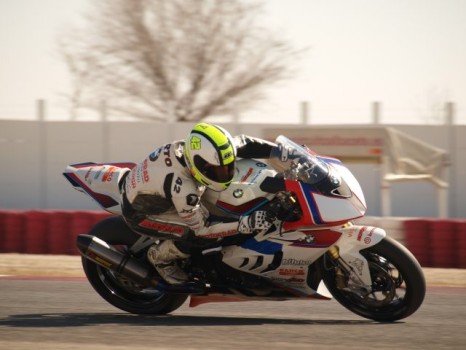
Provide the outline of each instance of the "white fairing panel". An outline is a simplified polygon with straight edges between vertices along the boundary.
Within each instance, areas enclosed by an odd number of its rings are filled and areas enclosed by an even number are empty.
[[[64,174],[73,184],[74,188],[89,195],[92,198],[104,209],[109,212],[115,214],[121,214],[120,198],[119,183],[124,174],[130,170],[127,168],[121,168],[117,166],[110,165],[90,164],[89,165],[83,164],[67,166],[66,170]]]
[[[236,165],[236,172],[233,181],[226,191],[218,192],[207,189],[203,198],[214,205],[218,201],[237,207],[249,202],[258,198],[266,198],[271,199],[275,195],[262,191],[259,186],[265,178],[269,176],[273,177],[277,173],[271,167],[260,161],[249,159],[240,159]]]
[[[331,164],[332,168],[333,166],[346,182],[355,196],[356,196],[360,203],[366,208],[367,208],[367,206],[363,192],[361,187],[359,183],[352,173],[349,170],[349,169],[344,166],[340,164]]]
[[[318,194],[313,194],[320,216],[323,222],[327,223],[334,222],[338,222],[344,220],[348,220],[348,218],[357,218],[363,216],[365,208],[361,205],[354,205],[354,201],[349,200],[345,198],[330,197]]]

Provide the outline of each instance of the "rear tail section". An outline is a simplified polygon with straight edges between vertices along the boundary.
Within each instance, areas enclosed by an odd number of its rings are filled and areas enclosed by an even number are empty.
[[[102,208],[111,213],[116,214],[121,214],[120,199],[120,185],[122,180],[126,175],[135,165],[134,163],[117,163],[101,164],[89,162],[84,163],[69,165],[63,174],[75,189],[88,195],[96,201]]]

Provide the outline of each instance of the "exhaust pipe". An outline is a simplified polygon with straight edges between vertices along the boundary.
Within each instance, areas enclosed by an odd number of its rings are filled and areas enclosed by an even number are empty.
[[[77,238],[77,246],[82,256],[105,268],[120,274],[136,282],[144,284],[149,284],[156,286],[158,283],[157,279],[152,269],[144,265],[136,259],[125,255],[111,247],[104,241],[92,235],[80,234]]]

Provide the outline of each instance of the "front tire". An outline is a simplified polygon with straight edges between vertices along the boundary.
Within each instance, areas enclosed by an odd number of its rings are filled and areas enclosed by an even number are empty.
[[[425,278],[421,267],[413,255],[401,244],[389,237],[385,237],[381,242],[360,252],[366,259],[368,263],[372,281],[372,292],[364,294],[354,292],[349,288],[342,288],[341,283],[337,283],[337,267],[327,253],[320,261],[323,274],[323,280],[328,290],[339,303],[349,310],[365,318],[383,322],[390,322],[406,318],[415,312],[421,305],[425,297],[426,287]]]
[[[144,314],[161,315],[169,313],[179,308],[186,300],[188,296],[179,294],[173,294],[161,292],[151,286],[140,285],[117,273],[109,270],[83,257],[82,260],[83,269],[88,280],[97,293],[104,299],[112,305],[124,311],[135,314]],[[123,219],[119,217],[111,217],[100,222],[92,228],[89,234],[98,237],[121,252],[127,252],[129,247],[140,237],[128,228]],[[143,261],[147,262],[144,251],[136,257]]]

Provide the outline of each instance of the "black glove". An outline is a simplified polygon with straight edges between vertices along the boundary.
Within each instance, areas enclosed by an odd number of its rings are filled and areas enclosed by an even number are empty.
[[[271,228],[276,220],[276,216],[272,212],[268,211],[259,211],[254,212],[248,216],[241,217],[239,222],[238,231],[241,233],[254,233],[267,230]]]

